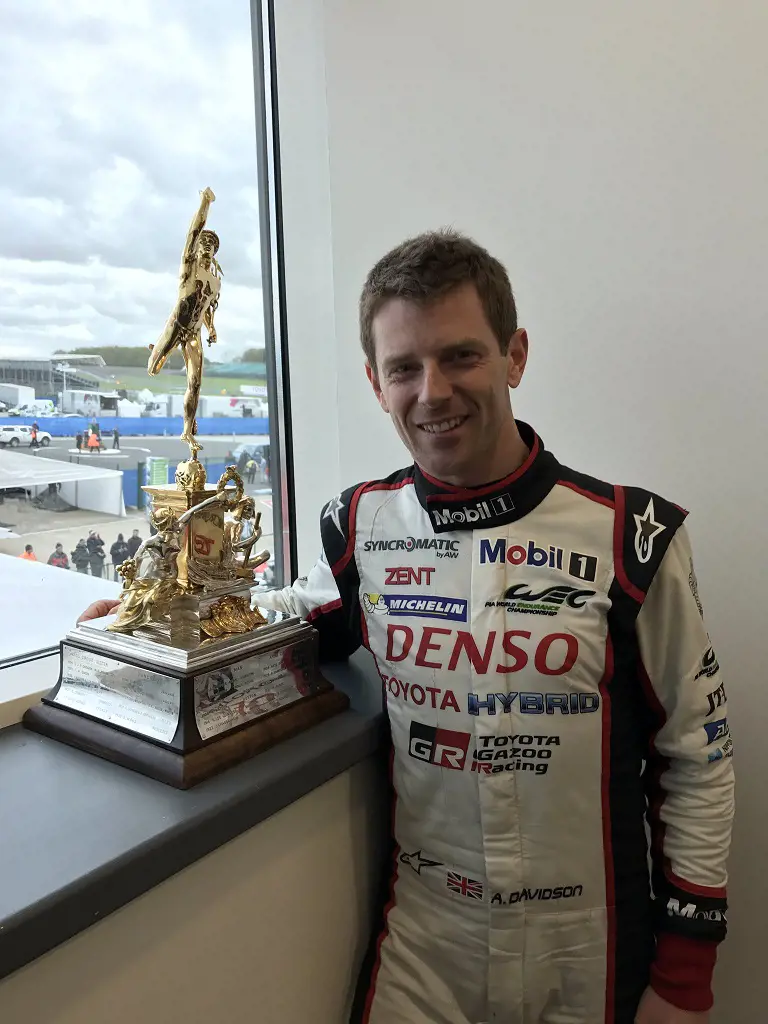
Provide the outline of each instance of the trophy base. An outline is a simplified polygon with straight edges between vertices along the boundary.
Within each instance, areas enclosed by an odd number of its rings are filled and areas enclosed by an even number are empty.
[[[82,624],[71,631],[61,643],[61,672],[55,688],[24,715],[23,726],[181,789],[188,788],[348,708],[349,700],[320,674],[317,657],[317,630],[301,620],[271,612],[269,621],[251,631],[178,648],[165,636],[128,636],[108,631],[112,616]]]
[[[29,709],[24,716],[24,725],[31,730],[138,772],[178,789],[187,789],[274,746],[346,709],[349,702],[345,694],[328,685],[328,689],[275,712],[218,739],[213,740],[196,750],[184,753],[160,746],[146,739],[117,730],[109,724],[81,716],[75,712],[54,705],[42,704]]]

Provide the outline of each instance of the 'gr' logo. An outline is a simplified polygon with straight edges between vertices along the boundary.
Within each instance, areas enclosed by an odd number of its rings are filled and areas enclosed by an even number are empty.
[[[413,721],[410,728],[409,754],[415,758],[444,768],[462,770],[465,765],[470,738],[470,734],[432,727]]]

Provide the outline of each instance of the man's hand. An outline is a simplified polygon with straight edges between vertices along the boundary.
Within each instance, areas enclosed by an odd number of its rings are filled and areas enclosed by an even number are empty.
[[[710,1016],[708,1012],[693,1012],[680,1009],[670,1004],[660,997],[652,988],[648,987],[641,1000],[635,1020],[635,1024],[709,1024]]]
[[[119,599],[100,599],[87,607],[77,620],[77,624],[102,617],[110,614],[120,603]]]

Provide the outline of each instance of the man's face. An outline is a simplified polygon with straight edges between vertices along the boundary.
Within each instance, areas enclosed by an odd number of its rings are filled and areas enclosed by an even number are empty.
[[[487,321],[475,287],[467,283],[427,306],[395,298],[385,303],[374,318],[373,329],[376,352],[376,373],[369,365],[366,370],[382,409],[389,413],[400,436],[418,465],[431,476],[459,486],[478,486],[504,475],[504,470],[497,472],[500,447],[507,445],[514,425],[508,389],[520,383],[527,359],[527,335],[519,329],[512,338],[507,353],[502,353],[499,342]]]

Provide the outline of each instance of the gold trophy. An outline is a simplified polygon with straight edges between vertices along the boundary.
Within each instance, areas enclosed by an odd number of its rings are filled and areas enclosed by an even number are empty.
[[[147,372],[157,374],[173,350],[182,349],[187,378],[181,439],[189,446],[189,458],[177,466],[174,485],[142,488],[152,499],[150,518],[156,532],[118,570],[124,582],[117,614],[74,627],[61,643],[61,674],[55,689],[25,715],[24,725],[181,788],[188,787],[348,707],[348,699],[325,680],[318,670],[316,629],[299,618],[251,607],[255,569],[269,558],[269,551],[252,551],[262,535],[261,514],[234,466],[228,467],[212,487],[207,484],[205,468],[199,460],[196,416],[203,375],[202,328],[206,328],[209,344],[216,342],[214,316],[219,300],[222,272],[216,259],[219,237],[205,227],[214,193],[207,187],[191,224],[182,256],[177,303],[150,355]]]

